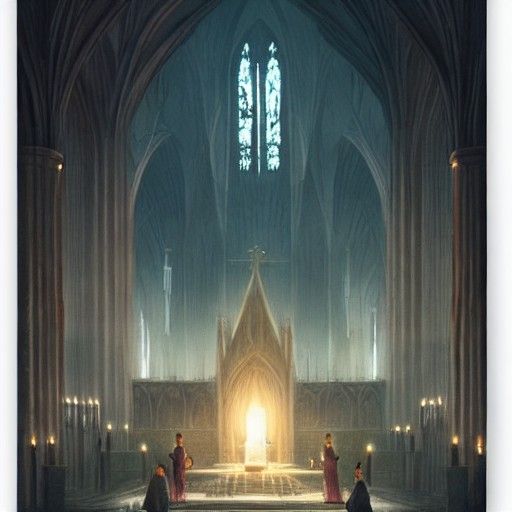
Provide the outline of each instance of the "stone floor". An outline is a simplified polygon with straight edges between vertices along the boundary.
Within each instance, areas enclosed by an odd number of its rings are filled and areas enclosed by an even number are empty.
[[[243,467],[229,466],[217,466],[210,469],[198,469],[187,472],[187,503],[172,506],[170,510],[203,511],[225,510],[229,511],[294,510],[301,511],[340,510],[341,506],[324,504],[322,492],[322,472],[305,470],[290,466],[276,466],[262,472],[254,473],[244,472]],[[103,496],[95,493],[69,494],[67,502],[68,512],[133,512],[139,510],[144,498],[145,485],[127,484]],[[375,512],[438,512],[446,510],[442,499],[384,489],[370,488],[372,507]],[[341,487],[344,500],[349,496],[349,488]]]

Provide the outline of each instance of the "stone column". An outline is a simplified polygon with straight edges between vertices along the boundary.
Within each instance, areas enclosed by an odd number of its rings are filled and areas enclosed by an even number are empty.
[[[470,147],[457,150],[452,153],[450,160],[453,176],[453,254],[451,338],[451,399],[448,405],[451,411],[452,435],[459,435],[460,442],[462,465],[474,466],[477,435],[485,437],[486,415],[486,162],[486,147]]]
[[[42,465],[47,463],[46,442],[49,436],[54,436],[57,447],[57,465],[62,451],[61,425],[63,390],[63,312],[62,289],[61,214],[61,195],[63,156],[54,150],[43,147],[21,147],[19,152],[18,175],[18,404],[18,448],[19,466],[18,509],[25,510],[29,507],[30,489],[30,441],[32,436],[37,437],[37,467],[40,475]],[[41,500],[41,489],[37,494]]]

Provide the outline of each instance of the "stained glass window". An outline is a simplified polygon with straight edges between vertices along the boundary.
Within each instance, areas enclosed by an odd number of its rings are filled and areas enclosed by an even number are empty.
[[[249,44],[245,43],[242,49],[238,77],[238,119],[239,167],[241,171],[247,172],[251,171],[252,156],[256,159],[254,170],[259,176],[265,163],[267,171],[274,172],[279,169],[280,161],[281,130],[280,123],[281,91],[281,73],[277,56],[277,45],[272,41],[267,50],[265,45],[261,50],[256,49],[256,57],[252,63]],[[264,156],[266,150],[266,162],[261,159],[261,152]],[[257,147],[252,148],[253,142]],[[253,127],[256,131],[254,137]]]
[[[240,151],[240,158],[239,163],[241,171],[249,171],[251,163],[251,150],[253,117],[253,97],[251,73],[251,66],[249,52],[249,46],[246,42],[242,50],[238,78],[238,93],[239,127],[238,136]]]
[[[267,64],[267,68],[265,84],[266,104],[266,134],[267,156],[267,169],[270,171],[277,171],[279,167],[280,161],[279,150],[281,142],[280,119],[281,79],[281,74],[277,57],[277,47],[273,41],[269,47],[269,59]]]

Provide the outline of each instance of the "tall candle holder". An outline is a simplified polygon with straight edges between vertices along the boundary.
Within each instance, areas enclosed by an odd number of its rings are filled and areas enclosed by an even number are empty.
[[[373,448],[372,444],[368,444],[366,448],[367,453],[366,468],[366,482],[368,483],[368,487],[372,485],[372,458]]]
[[[146,444],[142,444],[140,448],[141,456],[141,480],[144,484],[146,482],[147,474],[146,476],[147,468],[147,446]]]
[[[37,446],[36,437],[32,436],[30,445],[31,453],[31,506],[33,510],[37,510]]]
[[[129,451],[129,425],[127,422],[124,426],[124,428],[126,435],[126,451]]]
[[[451,452],[451,467],[458,467],[460,462],[459,459],[459,437],[456,435],[452,437]]]
[[[47,441],[48,464],[48,465],[52,466],[56,465],[55,441],[55,440],[54,436],[50,436]]]

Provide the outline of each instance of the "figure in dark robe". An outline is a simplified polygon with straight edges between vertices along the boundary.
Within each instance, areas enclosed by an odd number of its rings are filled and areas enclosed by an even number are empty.
[[[168,455],[173,460],[173,475],[172,498],[173,503],[186,502],[185,489],[185,465],[186,453],[183,444],[183,437],[181,433],[177,433],[176,436],[176,446],[173,452]]]
[[[370,502],[370,497],[365,483],[363,480],[363,474],[360,461],[356,466],[354,475],[356,482],[353,490],[347,502],[346,507],[349,512],[373,512]]]
[[[169,501],[169,490],[167,480],[165,476],[166,469],[164,465],[159,464],[156,469],[149,483],[142,509],[148,512],[168,512],[170,502]]]
[[[340,491],[337,470],[337,462],[339,458],[335,453],[333,448],[331,435],[329,432],[326,436],[323,451],[323,461],[324,483],[324,499],[325,503],[336,503],[341,504],[343,503]]]

